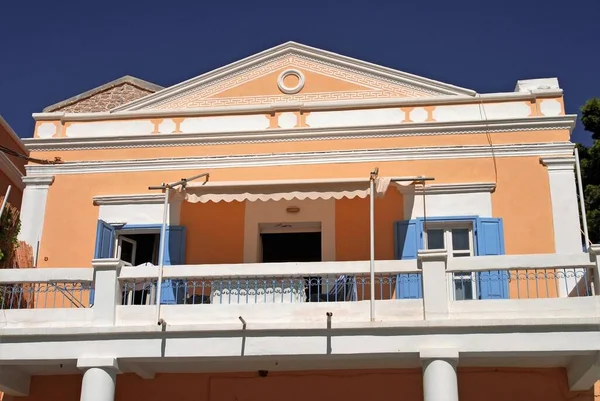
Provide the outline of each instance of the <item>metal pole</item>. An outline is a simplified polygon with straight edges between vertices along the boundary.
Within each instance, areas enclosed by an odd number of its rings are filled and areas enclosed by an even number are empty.
[[[574,151],[576,162],[576,170],[578,187],[580,208],[581,210],[583,228],[585,241],[585,250],[588,250],[589,238],[587,220],[584,200],[584,196],[580,166],[580,162],[578,150],[576,147]]]
[[[375,256],[374,235],[375,237],[374,228],[374,205],[375,179],[378,173],[378,168],[375,168],[370,177],[370,194],[369,198],[370,202],[370,321],[375,321],[375,281],[374,264]]]
[[[8,187],[4,198],[2,204],[0,208],[0,219],[2,215],[2,214],[8,199],[11,189],[11,185],[8,186]]]
[[[157,298],[156,321],[160,323],[160,311],[162,287],[163,276],[164,256],[166,237],[166,229],[168,213],[169,192],[170,190],[169,186],[166,186],[165,193],[164,202],[163,219],[161,229],[160,241],[159,254],[159,268],[157,286]]]
[[[180,185],[184,189],[188,182],[203,177],[205,178],[205,183],[209,181],[210,173],[204,173],[189,178],[185,178],[173,183],[169,184],[164,183],[159,186],[152,186],[147,189],[152,190],[165,190],[165,196],[163,208],[163,219],[161,229],[159,252],[159,268],[157,284],[156,299],[157,308],[156,309],[156,319],[158,324],[160,325],[164,323],[160,317],[161,302],[164,260],[166,236],[166,230],[168,213],[169,193],[170,189]]]

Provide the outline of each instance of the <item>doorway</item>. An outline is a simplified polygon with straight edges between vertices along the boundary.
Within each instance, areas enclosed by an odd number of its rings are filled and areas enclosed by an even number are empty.
[[[117,233],[117,244],[115,257],[134,266],[137,266],[145,263],[158,264],[158,250],[160,233],[146,233],[126,232],[131,230],[124,230]],[[133,288],[127,288],[122,293],[123,304],[143,305],[147,304],[150,291],[146,282],[142,282],[134,284]]]
[[[297,232],[270,232],[261,232],[262,258],[263,263],[307,262],[322,262],[322,240],[321,231]],[[310,301],[316,294],[321,294],[321,277],[304,277],[305,281],[305,297],[306,301]]]

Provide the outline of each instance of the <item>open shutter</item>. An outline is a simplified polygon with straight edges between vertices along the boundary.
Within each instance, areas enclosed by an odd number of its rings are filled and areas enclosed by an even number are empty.
[[[395,232],[395,255],[396,259],[416,259],[418,249],[422,249],[423,245],[422,232],[422,222],[419,220],[406,220],[395,222],[394,230]],[[422,278],[421,274],[398,274],[397,281],[396,295],[397,299],[418,299],[422,298]]]
[[[476,224],[477,256],[503,255],[505,253],[504,246],[504,236],[502,219],[496,218],[478,218]],[[480,299],[509,299],[508,278],[508,271],[490,271],[488,272],[478,272],[478,291]]]
[[[166,236],[164,262],[164,266],[175,265],[180,265],[184,264],[185,256],[185,249],[186,231],[184,226],[168,226],[166,229]],[[165,280],[162,285],[161,296],[161,304],[182,304],[185,298],[185,282],[182,280]]]
[[[98,220],[97,227],[95,248],[94,255],[94,259],[114,258],[115,234],[115,228],[109,224],[102,220]],[[91,289],[89,299],[90,305],[92,305],[94,300],[94,289]]]

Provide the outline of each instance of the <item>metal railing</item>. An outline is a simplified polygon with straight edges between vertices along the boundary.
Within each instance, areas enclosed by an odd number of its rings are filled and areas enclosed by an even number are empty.
[[[92,288],[92,282],[47,282],[43,283],[15,283],[0,285],[0,309],[23,309],[46,308],[84,308],[88,307],[88,301],[89,293]]]
[[[167,279],[162,284],[161,293],[176,304],[249,304],[282,303],[333,302],[348,302],[370,300],[371,281],[367,274],[334,274],[323,276],[296,276],[282,277],[258,276],[203,278],[185,278]],[[144,279],[121,279],[121,305],[150,305],[155,303],[157,280],[152,278]],[[418,280],[419,273],[408,274],[383,273],[375,275],[375,300],[394,299],[398,297],[398,285]]]

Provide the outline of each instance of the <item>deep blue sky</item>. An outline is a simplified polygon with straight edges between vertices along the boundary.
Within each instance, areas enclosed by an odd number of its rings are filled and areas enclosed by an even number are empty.
[[[33,126],[31,113],[40,111],[47,106],[127,74],[165,86],[171,85],[286,41],[292,40],[367,61],[475,90],[481,93],[512,91],[518,79],[558,77],[565,94],[568,113],[576,113],[587,98],[600,95],[600,45],[598,30],[600,18],[600,0],[505,0],[499,1],[469,0],[299,1],[202,1],[152,0],[138,1],[23,0],[3,1],[0,10],[0,113],[21,137],[31,137]],[[573,140],[589,142],[590,135],[578,125]]]

